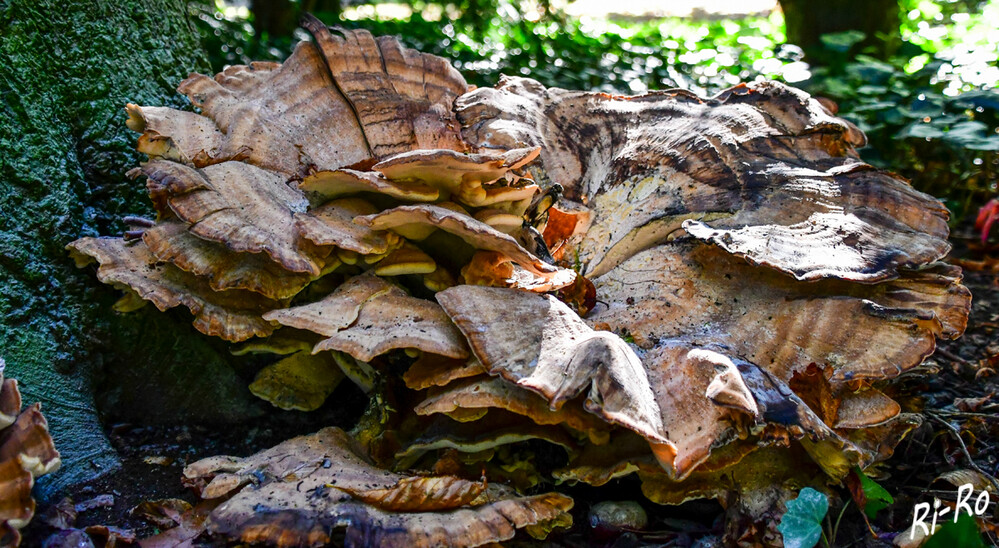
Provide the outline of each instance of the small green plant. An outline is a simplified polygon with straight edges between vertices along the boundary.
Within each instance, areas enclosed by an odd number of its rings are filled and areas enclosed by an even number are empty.
[[[824,535],[822,523],[828,511],[828,499],[826,495],[812,488],[804,488],[799,493],[798,497],[787,502],[787,510],[782,518],[778,528],[783,537],[785,548],[813,548]],[[830,545],[827,540],[826,545]]]
[[[884,488],[864,474],[859,468],[855,468],[854,471],[859,479],[859,483],[861,488],[862,500],[857,501],[858,505],[862,503],[863,510],[867,517],[873,519],[879,511],[894,503],[893,497]],[[854,494],[855,502],[857,498]]]
[[[777,528],[782,534],[785,548],[812,548],[817,545],[820,539],[826,547],[835,546],[836,539],[840,523],[849,503],[844,505],[834,524],[828,515],[829,504],[828,497],[824,494],[810,487],[806,487],[799,492],[798,497],[787,502],[787,510]]]

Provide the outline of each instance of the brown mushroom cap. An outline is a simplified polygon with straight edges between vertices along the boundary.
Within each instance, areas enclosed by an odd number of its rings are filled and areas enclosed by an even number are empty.
[[[129,118],[125,125],[131,130],[142,134],[138,141],[137,150],[156,159],[172,160],[196,167],[208,165],[223,155],[222,148],[226,136],[219,130],[211,119],[192,112],[181,111],[165,107],[143,107],[133,104],[126,104],[126,111]]]
[[[5,364],[0,358],[0,417],[14,417],[0,427],[0,546],[17,546],[20,541],[20,530],[28,524],[35,512],[35,503],[31,496],[31,490],[36,477],[56,471],[61,463],[60,456],[54,445],[38,402],[21,411],[21,397],[15,379],[3,379]]]
[[[66,246],[80,268],[95,261],[100,264],[96,275],[103,283],[130,288],[143,298],[151,302],[161,311],[184,304],[195,317],[194,327],[207,335],[218,336],[230,342],[239,342],[255,336],[268,336],[274,327],[260,317],[263,312],[277,308],[278,303],[261,295],[243,290],[214,291],[205,280],[183,271],[171,264],[163,263],[141,242],[129,243],[119,238],[81,238]]]
[[[449,149],[463,151],[468,147],[461,138],[458,125],[451,110],[454,99],[470,88],[458,71],[446,59],[402,47],[396,37],[374,37],[366,30],[329,29],[317,19],[307,14],[301,23],[313,36],[336,83],[336,89],[340,90],[350,103],[363,130],[365,140],[373,156],[379,158],[415,149]]]
[[[377,173],[361,171],[350,169],[341,169],[333,171],[322,171],[309,175],[299,184],[298,188],[303,191],[317,194],[326,198],[333,198],[367,192],[382,194],[403,201],[422,202],[437,201],[440,192],[435,188],[421,183],[402,182],[392,181]]]
[[[375,274],[381,276],[395,276],[409,274],[431,274],[438,268],[434,259],[417,247],[407,243],[389,254],[378,262],[374,269]]]
[[[373,215],[357,217],[354,222],[377,230],[388,229],[404,225],[420,223],[436,227],[456,235],[474,247],[503,254],[538,276],[548,278],[559,272],[559,268],[545,263],[523,248],[516,240],[469,216],[441,207],[430,205],[416,205],[414,206],[402,206]]]
[[[474,356],[464,360],[454,359],[427,353],[422,353],[403,375],[403,379],[407,387],[413,390],[421,390],[436,386],[444,386],[456,380],[480,375],[487,372],[482,365]]]
[[[314,352],[326,350],[336,350],[344,352],[363,362],[369,362],[375,357],[394,349],[413,348],[447,357],[463,359],[470,356],[464,339],[441,308],[435,303],[414,297],[386,294],[368,301],[362,307],[355,323],[335,333],[315,347]]]
[[[186,95],[226,136],[216,160],[241,159],[254,165],[284,174],[286,178],[300,178],[313,169],[335,169],[370,158],[371,154],[362,128],[349,103],[339,91],[317,45],[309,42],[300,42],[292,54],[282,65],[254,63],[248,66],[231,66],[214,78],[195,73],[180,84],[178,91]]]
[[[362,306],[370,300],[386,294],[405,295],[402,290],[381,278],[367,274],[352,277],[323,299],[317,302],[290,308],[273,310],[263,314],[263,319],[286,326],[310,331],[328,337],[352,324],[357,318]]]
[[[511,170],[520,169],[535,159],[540,152],[540,148],[523,148],[497,153],[466,154],[451,150],[415,150],[398,154],[384,159],[371,168],[392,180],[408,180],[421,181],[439,188],[455,191],[464,184],[477,182],[478,186],[498,180]]]
[[[606,421],[632,429],[659,443],[669,442],[662,434],[662,418],[641,362],[624,341],[610,333],[593,331],[564,304],[549,296],[508,289],[462,285],[435,294],[437,300],[468,340],[475,355],[490,373],[544,396],[555,410],[587,389],[586,409],[601,415]]]
[[[533,392],[520,388],[500,377],[478,377],[458,380],[440,388],[431,388],[427,398],[417,405],[414,410],[418,415],[428,415],[438,413],[449,415],[456,411],[494,408],[503,409],[527,417],[535,423],[541,425],[563,424],[588,436],[591,443],[601,445],[608,441],[608,425],[596,416],[584,411],[581,406],[571,404],[552,410],[546,400]]]
[[[482,222],[503,233],[510,234],[519,230],[522,226],[524,221],[523,217],[497,209],[488,208],[479,211],[474,214],[475,219]]]
[[[249,386],[251,393],[281,409],[289,410],[312,411],[319,408],[342,380],[344,376],[333,359],[328,354],[312,355],[306,350],[288,356],[273,364],[266,366],[258,372],[254,380]]]
[[[266,338],[253,339],[234,346],[229,352],[236,356],[251,354],[259,354],[290,355],[305,350],[311,351],[316,341],[317,335],[309,332],[292,328],[279,328]]]
[[[327,428],[311,435],[294,438],[265,451],[243,459],[215,457],[194,463],[185,469],[186,481],[198,484],[208,483],[201,493],[216,496],[233,495],[228,501],[215,509],[209,516],[209,528],[212,532],[251,543],[280,543],[284,545],[316,545],[329,543],[333,529],[346,526],[345,546],[399,546],[428,547],[442,544],[474,546],[511,539],[519,528],[565,522],[565,514],[572,506],[571,499],[554,493],[530,497],[518,497],[508,489],[490,484],[468,502],[465,496],[448,497],[451,504],[463,503],[461,507],[440,511],[419,504],[419,500],[432,501],[426,489],[436,492],[442,487],[460,488],[467,485],[458,480],[417,480],[378,469],[369,464],[354,440],[337,428]],[[265,478],[261,483],[243,488],[257,477]],[[368,502],[352,497],[349,491],[372,500]],[[405,507],[407,511],[393,511],[391,507]],[[387,496],[364,496],[381,492]],[[293,474],[294,481],[283,480]],[[211,487],[221,479],[219,488]],[[321,492],[326,496],[310,496]]]
[[[5,546],[18,546],[21,539],[19,530],[26,526],[34,515],[35,503],[31,496],[31,491],[34,481],[32,474],[23,468],[16,459],[0,462],[0,520],[0,541]]]
[[[579,443],[562,428],[535,424],[521,416],[500,410],[493,410],[480,419],[462,424],[442,415],[432,422],[413,439],[405,444],[405,448],[396,453],[396,468],[405,468],[418,460],[426,453],[439,450],[456,450],[466,455],[486,453],[494,449],[521,443],[530,440],[540,440],[564,448],[569,455],[575,454],[579,448]]]
[[[271,299],[278,300],[291,298],[317,277],[309,273],[298,273],[290,272],[264,254],[231,251],[225,245],[195,236],[189,230],[189,225],[173,217],[161,220],[143,232],[142,239],[151,252],[161,260],[171,262],[182,270],[203,277],[215,292],[231,289],[242,289],[253,291]],[[327,260],[317,260],[325,265]]]
[[[676,242],[641,252],[607,274],[593,280],[600,300],[609,306],[596,309],[587,318],[593,324],[604,323],[633,336],[637,345],[648,348],[659,342],[692,337],[731,348],[733,353],[763,366],[783,380],[812,363],[832,366],[834,383],[851,379],[892,377],[920,363],[934,349],[936,336],[951,336],[963,329],[964,311],[968,310],[970,295],[948,269],[930,268],[930,272],[908,274],[883,284],[863,285],[830,280],[809,284],[799,284],[790,277],[770,270],[754,267],[718,249],[691,242]]]
[[[3,362],[0,358],[0,429],[6,428],[15,422],[20,411],[22,404],[20,393],[18,389],[16,380],[12,379],[3,379]]]
[[[857,429],[881,425],[898,416],[901,411],[900,405],[880,391],[873,388],[868,388],[853,392],[848,392],[842,395],[838,405],[836,422],[830,426],[839,429]]]
[[[341,198],[326,203],[305,213],[294,213],[297,226],[302,236],[318,245],[331,245],[363,254],[383,254],[388,252],[400,242],[398,236],[390,232],[378,232],[358,225],[352,222],[355,217],[376,213],[379,209],[361,198]]]
[[[287,270],[319,276],[322,269],[313,249],[298,237],[293,214],[307,210],[308,202],[302,193],[286,184],[282,176],[242,162],[227,162],[211,165],[198,170],[173,162],[157,160],[142,165],[142,172],[149,177],[147,184],[154,201],[162,201],[181,219],[191,224],[189,231],[196,236],[221,243],[235,252],[264,253]]]

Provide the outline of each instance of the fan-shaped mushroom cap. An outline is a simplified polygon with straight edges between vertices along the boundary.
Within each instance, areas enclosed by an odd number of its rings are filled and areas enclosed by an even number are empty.
[[[286,326],[310,331],[328,337],[352,324],[357,318],[362,306],[368,301],[386,294],[406,295],[401,289],[378,277],[368,274],[363,274],[351,278],[337,288],[328,296],[317,302],[290,308],[273,310],[263,314],[263,319]]]
[[[298,273],[290,272],[264,254],[231,251],[225,245],[195,236],[189,230],[189,225],[175,218],[167,218],[159,220],[156,225],[143,231],[142,239],[151,252],[161,260],[171,262],[182,270],[203,277],[213,290],[243,289],[255,292],[275,300],[291,298],[317,277],[309,273]],[[316,262],[326,264],[325,259]]]
[[[318,336],[312,333],[291,328],[278,328],[267,338],[259,338],[250,340],[235,346],[230,351],[232,355],[239,356],[250,354],[259,354],[290,355],[304,350],[311,351]]]
[[[196,167],[202,167],[218,161],[223,156],[222,149],[226,137],[210,118],[191,112],[177,110],[166,107],[143,107],[133,104],[126,104],[126,111],[129,118],[125,125],[131,130],[142,134],[138,141],[137,150],[156,159],[172,160]]]
[[[255,336],[268,336],[274,327],[260,317],[263,312],[277,308],[278,302],[248,291],[240,290],[214,291],[205,280],[183,271],[171,264],[162,262],[141,242],[129,243],[119,238],[82,238],[66,246],[80,268],[95,261],[100,265],[96,274],[103,283],[131,289],[162,311],[181,305],[187,307],[195,317],[194,327],[207,335],[218,336],[230,342],[239,342]]]
[[[523,215],[529,206],[531,201],[541,188],[534,183],[525,183],[527,184],[511,185],[499,184],[478,186],[473,184],[469,184],[461,187],[456,194],[457,200],[473,207],[485,207],[490,206],[504,210],[516,215]]]
[[[376,213],[379,209],[361,198],[341,198],[326,203],[305,213],[294,213],[297,226],[302,236],[318,245],[331,245],[363,254],[383,254],[388,252],[400,242],[399,236],[391,232],[378,232],[351,222],[355,217]]]
[[[405,444],[405,448],[396,454],[396,468],[406,468],[430,451],[454,449],[466,454],[472,454],[484,452],[500,447],[532,440],[540,440],[562,447],[571,455],[578,451],[579,445],[565,430],[557,427],[537,425],[519,416],[500,410],[493,410],[478,420],[463,423],[441,416],[427,427],[413,440]]]
[[[438,355],[423,353],[417,359],[407,370],[403,377],[406,386],[413,390],[421,390],[436,386],[444,386],[456,380],[485,374],[486,370],[474,356],[465,360],[446,358]]]
[[[384,159],[371,168],[392,180],[401,181],[419,181],[444,190],[449,194],[456,194],[464,198],[481,194],[471,190],[502,178],[512,170],[521,168],[535,159],[541,151],[537,148],[524,148],[499,153],[465,154],[451,150],[415,150],[395,155]],[[519,197],[501,200],[523,199],[523,191]],[[482,203],[469,203],[469,205],[485,205]]]
[[[524,221],[523,217],[509,213],[496,209],[484,209],[475,213],[474,218],[482,222],[503,233],[510,234],[519,230],[522,226]]]
[[[218,496],[235,493],[209,515],[208,530],[243,542],[313,546],[327,544],[334,529],[346,526],[345,546],[402,546],[425,547],[443,545],[474,546],[511,539],[520,527],[564,524],[572,500],[555,493],[521,498],[507,489],[492,485],[485,488],[469,502],[465,496],[447,497],[457,507],[434,511],[418,503],[419,499],[430,500],[419,487],[436,491],[441,484],[459,487],[466,484],[456,479],[415,479],[378,469],[369,464],[354,440],[337,428],[326,428],[312,435],[295,438],[245,459],[215,457],[194,463],[185,469],[186,481],[198,484],[208,483],[203,492]],[[240,489],[255,478],[265,478],[260,484]],[[351,491],[369,503],[350,496]],[[403,499],[379,493],[404,495]],[[404,506],[408,511],[390,510]]]
[[[501,376],[508,381],[541,394],[556,409],[588,388],[586,410],[600,414],[606,421],[627,427],[658,443],[668,443],[662,432],[662,419],[641,362],[624,341],[611,333],[591,331],[567,306],[552,297],[515,290],[462,285],[437,293],[437,300],[468,340],[475,355],[491,374]]]
[[[503,254],[538,276],[549,278],[558,273],[561,269],[543,262],[525,249],[511,237],[471,217],[449,209],[431,205],[399,206],[375,215],[357,217],[354,222],[377,230],[390,229],[400,226],[419,223],[436,227],[458,236],[471,245],[479,249],[494,251]]]
[[[837,410],[836,422],[830,426],[839,429],[857,429],[880,425],[898,416],[901,411],[900,405],[880,391],[873,388],[867,388],[854,392],[848,392],[842,395]]]
[[[414,410],[417,414],[426,415],[438,413],[450,415],[456,411],[494,408],[503,409],[528,418],[539,425],[563,424],[588,436],[592,444],[605,444],[608,439],[608,425],[596,416],[584,411],[580,405],[564,405],[555,410],[550,409],[548,401],[533,392],[520,388],[500,377],[479,377],[456,381],[440,388],[431,389],[427,398],[417,405]]]
[[[409,274],[430,274],[438,268],[434,259],[417,247],[407,243],[392,252],[378,262],[374,269],[374,273],[380,276],[393,276]]]
[[[553,471],[553,477],[559,482],[566,482],[573,484],[580,482],[599,487],[614,479],[629,475],[640,470],[651,472],[661,472],[660,466],[650,451],[648,441],[629,430],[617,430],[612,433],[608,443],[600,446],[590,444],[586,445],[575,455],[570,460],[566,467]]]
[[[264,253],[287,270],[319,276],[322,269],[312,247],[299,238],[293,214],[307,210],[308,202],[301,192],[287,185],[280,175],[240,162],[226,162],[209,166],[198,170],[173,162],[158,160],[145,163],[140,170],[149,177],[147,185],[155,203],[165,204],[181,219],[191,224],[189,231],[196,236],[221,243],[235,252]]]
[[[586,234],[592,219],[592,211],[584,205],[562,199],[547,210],[547,220],[544,227],[543,234],[544,241],[553,254],[560,255],[567,249],[566,245],[570,239]]]
[[[695,237],[708,240],[749,259],[807,280],[831,277],[868,281],[891,279],[902,269],[914,269],[940,258],[948,251],[946,211],[938,201],[916,191],[896,176],[858,162],[853,146],[864,143],[863,134],[842,119],[836,118],[806,93],[775,82],[736,86],[707,101],[678,90],[632,97],[544,88],[538,82],[523,78],[504,78],[496,88],[480,88],[459,98],[455,108],[466,138],[474,147],[503,150],[542,146],[540,162],[549,178],[565,187],[567,198],[583,202],[594,211],[594,221],[577,250],[588,274],[601,275],[640,250],[660,243],[681,227]]]
[[[369,362],[375,357],[394,349],[412,348],[452,358],[465,358],[469,356],[467,346],[462,336],[439,306],[432,302],[409,296],[384,295],[366,302],[361,309],[356,322],[348,328],[339,331],[317,345],[314,351],[337,350],[344,352],[363,362]]]
[[[195,73],[180,84],[178,91],[185,94],[226,136],[215,158],[219,160],[241,159],[260,167],[282,173],[287,178],[302,178],[312,169],[336,169],[372,157],[363,130],[349,103],[338,90],[318,46],[309,42],[300,42],[288,60],[278,66],[254,63],[248,66],[232,66],[213,78]]]
[[[402,201],[421,202],[436,201],[439,197],[438,189],[422,183],[392,181],[377,173],[347,169],[341,169],[333,171],[320,171],[306,177],[299,185],[300,190],[316,194],[326,198],[333,198],[367,192],[382,194]]]
[[[343,374],[363,392],[367,394],[373,390],[378,380],[379,374],[370,364],[356,359],[346,353],[331,351],[330,353]]]
[[[301,23],[314,37],[336,82],[336,86],[350,102],[363,130],[365,139],[373,156],[379,158],[415,149],[449,149],[463,151],[467,148],[459,133],[459,128],[451,109],[454,99],[470,88],[458,72],[446,59],[402,47],[396,38],[385,36],[375,38],[366,30],[329,29],[311,15],[306,15]]]
[[[345,377],[329,354],[312,355],[306,350],[291,355],[260,370],[249,387],[250,391],[258,397],[281,409],[289,410],[312,411],[319,408]]]
[[[920,363],[935,347],[935,338],[962,332],[971,296],[951,269],[934,267],[927,273],[907,273],[898,279],[880,284],[855,284],[831,280],[804,285],[783,274],[752,266],[718,249],[690,242],[676,242],[641,252],[607,274],[593,280],[600,299],[610,307],[597,309],[587,317],[592,324],[605,323],[632,336],[639,346],[647,348],[663,340],[696,338],[700,341],[719,344],[761,366],[786,382],[793,372],[814,363],[832,366],[834,383],[849,379],[892,377]]]

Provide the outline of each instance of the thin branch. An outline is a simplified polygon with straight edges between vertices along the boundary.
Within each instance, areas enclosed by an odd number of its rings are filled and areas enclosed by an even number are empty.
[[[935,420],[943,425],[952,433],[959,443],[961,450],[968,462],[971,468],[988,479],[998,493],[999,491],[999,480],[983,470],[972,458],[961,435],[959,430],[948,422],[933,412],[927,412],[926,415]]]

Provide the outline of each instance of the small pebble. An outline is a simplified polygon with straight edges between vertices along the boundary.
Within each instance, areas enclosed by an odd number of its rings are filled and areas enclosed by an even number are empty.
[[[647,514],[641,505],[634,501],[603,501],[592,506],[589,513],[590,526],[595,530],[608,532],[619,531],[633,531],[645,529],[648,521]]]

